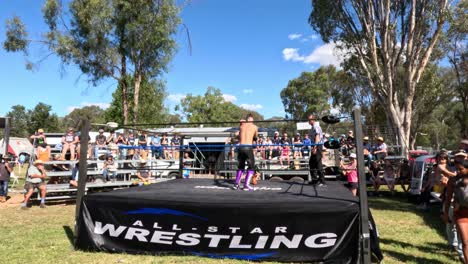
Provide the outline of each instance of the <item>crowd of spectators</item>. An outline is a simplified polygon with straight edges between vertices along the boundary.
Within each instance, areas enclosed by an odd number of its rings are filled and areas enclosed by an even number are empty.
[[[87,157],[92,160],[97,159],[105,160],[109,155],[118,160],[139,158],[145,160],[149,158],[160,159],[178,159],[181,142],[180,136],[177,133],[170,137],[165,133],[161,134],[157,133],[149,133],[146,131],[130,131],[127,133],[117,133],[111,130],[106,137],[104,128],[101,128],[93,139],[89,137],[89,141]],[[55,146],[54,150],[60,151],[59,157],[51,155],[53,150],[48,144],[43,129],[39,129],[35,134],[30,137],[34,144],[36,157],[42,161],[59,160],[77,160],[79,157],[81,136],[70,127],[61,138],[61,142]]]

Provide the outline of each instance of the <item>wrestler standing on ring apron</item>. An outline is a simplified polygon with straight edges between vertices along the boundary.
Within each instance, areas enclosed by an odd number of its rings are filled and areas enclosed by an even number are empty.
[[[258,134],[258,130],[257,126],[253,124],[254,120],[252,114],[248,114],[246,118],[247,122],[241,120],[239,135],[238,158],[238,168],[236,176],[235,185],[232,189],[239,189],[239,187],[242,175],[245,169],[245,164],[247,161],[247,172],[244,183],[244,191],[250,191],[255,190],[249,185],[250,181],[255,173],[254,169],[255,163],[254,155],[253,150],[253,141],[257,140]]]

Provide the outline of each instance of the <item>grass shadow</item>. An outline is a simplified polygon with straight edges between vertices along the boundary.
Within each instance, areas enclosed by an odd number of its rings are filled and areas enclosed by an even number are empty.
[[[405,211],[413,213],[421,217],[426,224],[431,228],[435,230],[439,235],[445,238],[446,236],[445,230],[445,226],[440,217],[441,204],[435,204],[431,205],[429,209],[424,211],[417,209],[415,204],[409,201],[408,194],[404,193],[396,193],[394,196],[390,195],[390,192],[380,192],[385,195],[382,197],[369,197],[369,205],[370,209],[374,209],[390,211]]]
[[[387,238],[381,238],[380,242],[387,245],[394,245],[403,248],[413,248],[420,252],[430,253],[432,255],[443,255],[448,258],[452,258],[455,256],[450,253],[450,247],[446,244],[442,243],[438,243],[428,242],[422,246],[396,240]],[[428,259],[423,257],[411,255],[406,255],[400,252],[389,250],[382,250],[384,253],[384,255],[388,255],[396,258],[405,262],[410,261],[414,261],[418,263],[442,263],[441,261],[432,259]]]
[[[63,228],[68,239],[72,247],[74,246],[74,239],[75,241],[74,233],[71,227],[69,226],[63,226]]]

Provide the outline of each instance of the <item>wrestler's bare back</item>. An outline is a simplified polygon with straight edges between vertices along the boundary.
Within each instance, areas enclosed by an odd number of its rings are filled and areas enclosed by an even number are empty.
[[[258,136],[258,129],[256,125],[246,122],[248,123],[244,123],[240,126],[239,137],[239,144],[242,145],[252,145],[253,143],[254,138],[257,138]]]

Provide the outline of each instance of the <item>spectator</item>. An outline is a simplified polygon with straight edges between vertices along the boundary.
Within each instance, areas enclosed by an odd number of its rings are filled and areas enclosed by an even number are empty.
[[[442,193],[450,178],[456,176],[456,173],[449,170],[447,166],[448,162],[448,154],[442,151],[436,156],[437,163],[434,167],[434,169],[430,179],[429,179],[427,184],[423,188],[424,192],[422,192],[421,197],[421,204],[417,207],[420,209],[427,210],[431,196],[431,190],[438,193]]]
[[[460,141],[460,148],[464,150],[465,153],[468,153],[468,139],[464,139]]]
[[[37,159],[39,159],[43,161],[49,161],[51,156],[51,150],[49,146],[48,147],[46,143],[42,143],[38,145],[36,149],[36,153]]]
[[[387,146],[384,141],[383,137],[378,137],[377,140],[377,144],[375,148],[374,153],[373,153],[377,160],[383,160],[387,155]]]
[[[154,133],[150,140],[150,143],[152,151],[153,157],[156,159],[161,159],[163,155],[163,153],[161,145],[161,138],[160,138],[158,133]]]
[[[376,161],[375,161],[371,162],[370,172],[371,174],[371,181],[374,188],[374,196],[380,196],[379,191],[380,185],[381,187],[382,182],[380,178],[380,167],[378,162]]]
[[[127,144],[129,147],[127,151],[127,155],[126,159],[129,160],[133,159],[133,157],[135,153],[135,146],[136,140],[135,136],[133,132],[130,132],[127,140]]]
[[[384,175],[383,175],[385,182],[391,193],[392,196],[394,193],[395,183],[395,179],[396,173],[391,162],[388,160],[385,161],[384,170]]]
[[[89,159],[91,158],[92,154],[92,149],[91,138],[88,133],[87,138],[88,136],[88,141],[86,154],[86,158]],[[77,150],[77,154],[78,160],[81,154],[82,139],[82,135],[81,134],[78,137]]]
[[[356,155],[355,153],[351,153],[349,157],[349,163],[347,164],[344,163],[342,159],[340,162],[340,168],[344,171],[347,178],[348,183],[347,186],[351,192],[353,196],[357,196],[358,183],[357,164],[356,159]]]
[[[302,148],[302,156],[305,157],[309,157],[311,146],[312,143],[310,138],[308,134],[305,134],[304,138],[302,142],[303,147]]]
[[[147,139],[148,141],[147,132],[145,131],[140,131],[140,135],[138,137],[139,152],[140,158],[146,160],[147,158]]]
[[[74,187],[78,187],[79,173],[79,162],[77,162],[73,168],[72,170],[72,174],[69,182],[70,186]]]
[[[234,135],[235,136],[231,138],[231,159],[234,160],[236,159],[235,154],[237,145],[239,145],[239,131],[236,131]]]
[[[288,168],[290,165],[290,146],[288,140],[285,140],[282,144],[281,154],[280,159],[281,169],[284,169],[284,166],[283,161],[286,160],[287,160],[286,168]]]
[[[95,157],[96,161],[99,157],[100,151],[105,150],[107,150],[107,143],[106,145],[107,138],[104,134],[104,129],[102,128],[100,128],[98,132],[99,133],[95,138],[94,159]],[[105,154],[107,155],[107,151],[106,152]]]
[[[128,145],[128,141],[124,134],[122,133],[118,133],[117,136],[116,143],[119,148],[120,159],[125,159],[127,155],[127,149],[128,148],[122,147]]]
[[[36,149],[39,145],[47,146],[45,147],[49,149],[50,152],[50,146],[47,145],[47,141],[46,137],[42,128],[39,128],[35,134],[30,136],[30,139],[33,140],[33,144]]]
[[[75,135],[73,128],[69,127],[66,134],[63,135],[61,140],[62,146],[62,154],[61,159],[65,161],[65,157],[68,150],[70,150],[70,160],[75,160],[75,155],[76,145],[79,141],[78,136]]]
[[[279,136],[279,132],[277,131],[275,131],[274,135],[271,141],[272,141],[272,158],[273,158],[277,157],[281,155],[281,139]]]
[[[271,144],[272,146],[272,142],[270,137],[266,137],[266,139],[263,144],[264,144],[265,148],[265,159],[271,159],[272,149]]]
[[[30,166],[27,172],[26,182],[24,186],[25,191],[26,191],[22,205],[21,209],[28,209],[27,205],[31,196],[35,190],[33,189],[38,189],[41,199],[40,208],[45,208],[46,186],[45,181],[46,177],[46,172],[43,165],[43,161],[39,160],[36,160],[33,165]]]
[[[112,155],[108,155],[105,162],[104,161],[103,172],[103,176],[106,181],[112,180],[110,181],[115,182],[117,168],[117,164],[115,163],[114,158]]]
[[[168,150],[169,144],[169,140],[167,136],[167,133],[164,133],[162,136],[161,141],[161,145],[163,149],[163,153],[164,159],[170,159],[169,155],[169,148]]]
[[[140,161],[139,167],[137,169],[136,176],[138,177],[139,181],[139,185],[148,185],[150,182],[151,173],[149,169],[146,166],[147,161],[143,159]]]
[[[463,163],[463,167],[459,166],[460,168],[457,176],[451,178],[448,183],[447,188],[446,198],[444,201],[444,208],[443,219],[445,223],[449,223],[450,218],[449,214],[450,204],[453,196],[454,200],[453,216],[461,239],[462,245],[463,254],[464,256],[463,261],[465,264],[468,257],[468,187],[468,161],[465,159]]]
[[[180,137],[176,132],[173,136],[172,140],[171,138],[172,157],[174,159],[179,159],[179,153],[181,141]]]
[[[364,158],[366,162],[366,166],[370,167],[370,165],[373,159],[372,152],[372,146],[370,142],[369,141],[369,137],[367,136],[366,135],[363,139],[363,150]]]
[[[10,178],[10,174],[11,174],[13,170],[9,163],[9,159],[8,157],[4,157],[0,154],[0,203],[4,203],[7,199],[8,191],[8,186]]]
[[[259,137],[256,142],[253,143],[257,145],[256,146],[255,149],[257,154],[257,158],[265,159],[264,139],[262,135],[259,135]]]
[[[106,143],[107,145],[116,143],[115,140],[116,142],[116,138],[115,131],[113,130],[111,130],[109,135],[106,139]]]
[[[404,192],[408,192],[410,187],[411,179],[411,166],[409,165],[409,161],[406,159],[404,159],[400,166],[399,172],[399,176],[398,180]]]
[[[444,221],[446,224],[446,229],[447,239],[449,244],[458,254],[460,259],[464,262],[463,249],[463,244],[456,226],[454,216],[454,206],[453,197],[452,199],[448,197],[449,190],[456,180],[459,179],[459,174],[463,172],[464,168],[464,162],[467,157],[467,155],[464,150],[460,150],[454,154],[454,161],[455,167],[458,173],[457,176],[450,178],[447,184],[446,190],[447,190],[446,196],[448,196],[444,199],[443,210],[444,214],[443,219],[445,218],[445,213],[448,207],[448,216],[449,220],[448,222]]]
[[[296,135],[293,141],[294,147],[294,152],[293,157],[294,159],[298,158],[302,158],[302,153],[301,148],[302,142],[301,138],[300,133],[296,133]]]

